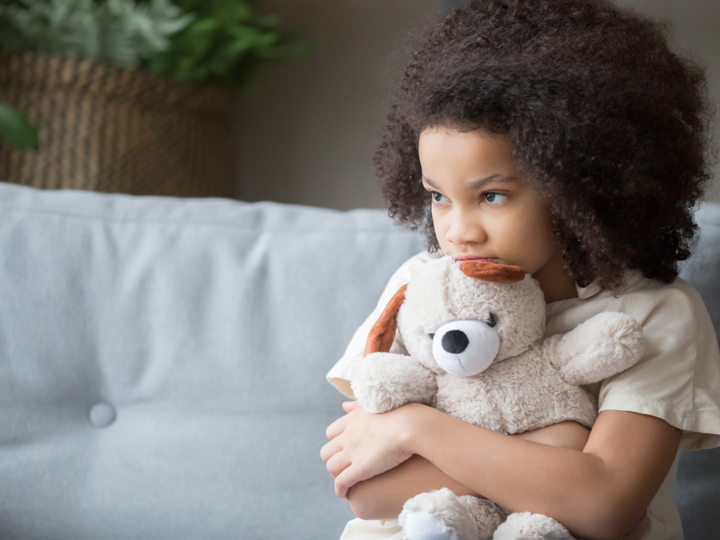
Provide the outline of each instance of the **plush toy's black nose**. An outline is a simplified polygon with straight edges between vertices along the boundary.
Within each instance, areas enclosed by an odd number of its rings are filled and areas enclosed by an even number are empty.
[[[466,334],[460,330],[451,330],[443,335],[441,342],[442,348],[449,353],[456,354],[462,353],[467,348],[469,341]]]

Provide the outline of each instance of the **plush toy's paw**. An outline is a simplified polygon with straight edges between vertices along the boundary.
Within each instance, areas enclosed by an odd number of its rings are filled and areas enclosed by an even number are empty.
[[[505,522],[498,527],[493,537],[493,540],[574,540],[574,538],[565,527],[555,520],[547,516],[528,512],[510,514]]]
[[[420,494],[406,501],[398,519],[406,540],[429,540],[433,539],[454,540],[476,540],[478,536],[478,530],[473,518],[460,502],[458,497],[446,487],[442,489]]]
[[[608,312],[610,313],[600,313],[593,317],[598,337],[597,342],[594,346],[600,348],[609,368],[613,367],[619,372],[633,366],[641,358],[646,346],[642,326],[632,316],[622,313]]]
[[[442,523],[431,514],[426,512],[418,511],[407,513],[404,522],[404,540],[455,540],[456,538],[451,531],[444,527]]]
[[[360,360],[353,370],[351,385],[354,394],[365,410],[374,414],[386,412],[411,402],[422,403],[427,403],[437,390],[437,385],[435,375],[410,357],[391,353],[373,353]]]
[[[459,496],[458,500],[472,516],[478,529],[478,533],[477,540],[490,540],[494,532],[506,519],[511,512],[497,504],[485,498],[470,496]]]
[[[626,314],[613,312],[602,312],[585,321],[570,332],[558,338],[549,338],[548,344],[554,349],[551,353],[551,363],[560,369],[564,379],[569,383],[575,385],[588,384],[599,381],[630,368],[640,360],[645,348],[642,326],[632,317]]]

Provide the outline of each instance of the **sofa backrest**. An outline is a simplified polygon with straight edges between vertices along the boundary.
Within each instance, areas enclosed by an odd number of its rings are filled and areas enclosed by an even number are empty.
[[[74,191],[47,192],[0,182],[0,534],[0,538],[36,539],[232,539],[338,538],[351,513],[347,503],[335,497],[331,479],[319,455],[327,425],[342,414],[342,396],[325,381],[325,374],[341,354],[355,329],[372,309],[393,270],[423,247],[421,235],[397,229],[382,210],[337,211],[269,203],[252,204],[220,199],[183,199],[102,194]],[[692,453],[709,456],[698,473],[683,460],[678,486],[684,490],[678,503],[686,513],[705,502],[696,495],[696,475],[712,469],[701,496],[720,481],[716,453]],[[687,269],[692,281],[707,275],[701,264]]]
[[[373,308],[387,279],[402,262],[423,248],[419,236],[396,229],[382,211],[362,210],[344,212],[269,203],[249,204],[224,199],[183,199],[102,194],[74,191],[49,192],[0,183],[0,518],[0,538],[105,539],[236,539],[337,538],[352,514],[347,503],[334,496],[333,484],[319,455],[327,426],[342,414],[342,396],[325,381],[325,373],[341,355],[354,330]]]

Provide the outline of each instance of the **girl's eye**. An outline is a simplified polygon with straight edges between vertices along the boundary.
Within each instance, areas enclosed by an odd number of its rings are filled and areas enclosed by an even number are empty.
[[[431,195],[435,203],[442,204],[447,201],[447,198],[443,195],[438,192],[434,191],[430,191]]]
[[[492,205],[495,205],[503,202],[507,196],[507,195],[494,192],[487,192],[482,195],[485,201]]]

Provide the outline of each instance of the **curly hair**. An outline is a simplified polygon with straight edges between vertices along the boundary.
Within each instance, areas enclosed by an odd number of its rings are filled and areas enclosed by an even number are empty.
[[[433,24],[418,43],[392,100],[381,142],[372,159],[392,218],[407,227],[425,230],[429,250],[438,249],[430,212],[430,199],[422,186],[418,147],[419,134],[426,128],[442,126],[463,130],[481,129],[508,137],[515,165],[526,180],[544,197],[553,217],[553,228],[570,276],[583,286],[596,279],[610,291],[619,288],[625,268],[640,270],[645,277],[669,283],[678,275],[678,262],[690,257],[697,226],[693,219],[693,209],[711,175],[708,156],[713,155],[709,134],[713,111],[708,98],[704,69],[692,60],[671,51],[667,42],[669,23],[653,21],[604,0],[477,0]]]

